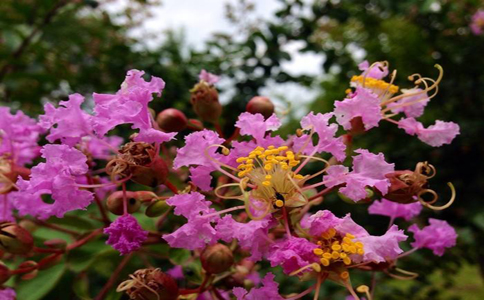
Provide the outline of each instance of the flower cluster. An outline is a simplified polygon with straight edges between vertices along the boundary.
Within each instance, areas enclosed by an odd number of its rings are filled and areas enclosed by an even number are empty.
[[[439,206],[437,192],[428,188],[428,182],[435,174],[435,168],[427,162],[417,162],[415,170],[401,170],[374,149],[355,148],[353,142],[388,121],[433,147],[449,144],[459,133],[459,126],[452,122],[437,121],[428,128],[415,119],[424,115],[425,107],[435,95],[444,70],[436,65],[439,74],[436,80],[416,74],[409,76],[414,85],[407,89],[394,85],[396,71],[390,72],[388,62],[365,63],[359,65],[362,74],[351,77],[345,99],[335,102],[333,111],[322,114],[311,112],[301,119],[299,129],[287,136],[276,135],[282,121],[267,97],[254,97],[235,123],[231,137],[225,137],[219,121],[222,111],[216,87],[219,77],[202,70],[199,81],[191,91],[191,103],[200,120],[188,120],[182,112],[172,108],[153,115],[148,106],[155,96],[160,96],[166,82],[154,76],[146,82],[143,71],[130,70],[119,90],[113,94],[92,94],[93,114],[83,110],[84,96],[75,93],[57,106],[47,102],[38,122],[19,112],[12,114],[7,108],[0,108],[0,219],[3,223],[0,249],[15,254],[50,253],[57,258],[101,235],[106,235],[106,243],[126,257],[151,245],[143,256],[156,251],[156,244],[167,243],[170,247],[190,250],[190,261],[200,260],[198,272],[202,279],[191,282],[185,287],[178,287],[176,279],[190,280],[180,264],[167,271],[153,268],[138,270],[117,288],[135,299],[187,299],[229,299],[232,295],[237,299],[284,299],[271,272],[261,280],[257,271],[257,262],[266,261],[273,267],[281,267],[285,275],[314,282],[310,288],[290,298],[299,299],[312,292],[317,300],[322,283],[331,280],[345,287],[354,299],[360,299],[357,292],[370,299],[372,293],[367,286],[353,287],[350,279],[353,270],[383,272],[390,275],[400,271],[399,260],[419,249],[426,248],[439,256],[456,243],[457,233],[446,221],[430,218],[428,226],[422,227],[422,209],[441,210],[450,206],[455,199],[455,189],[451,183],[452,198],[445,204]],[[86,210],[91,204],[99,209],[99,228],[85,235],[75,235],[76,241],[59,249],[34,248],[31,234],[14,223],[28,217],[47,225],[52,217],[61,218],[78,210]],[[324,201],[331,194],[350,204],[363,206],[369,214],[390,217],[388,229],[378,235],[355,222],[351,214],[340,216],[329,210]],[[121,124],[130,124],[135,134],[121,133],[125,138],[107,134]],[[6,274],[31,272],[33,268],[42,269],[45,258],[33,267],[20,269]],[[159,231],[145,230],[146,218],[154,218]],[[0,293],[14,295],[13,289],[5,288]],[[48,143],[41,146],[39,140],[44,133]],[[38,157],[41,161],[32,167],[32,162]],[[394,222],[399,218],[403,218],[398,227]],[[112,222],[112,214],[119,216]],[[139,222],[142,213],[145,221]]]

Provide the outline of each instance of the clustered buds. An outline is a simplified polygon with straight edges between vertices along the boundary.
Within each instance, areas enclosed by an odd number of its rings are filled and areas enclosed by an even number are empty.
[[[195,113],[204,121],[213,123],[217,121],[220,116],[222,112],[222,107],[219,101],[218,92],[214,86],[204,81],[200,81],[191,91],[191,96],[190,100],[193,106]]]
[[[125,291],[130,298],[134,300],[174,300],[178,299],[179,291],[176,281],[170,276],[164,273],[159,269],[149,268],[151,269],[145,269],[137,270],[134,274],[130,275],[130,279],[120,284],[117,289],[118,292]]]

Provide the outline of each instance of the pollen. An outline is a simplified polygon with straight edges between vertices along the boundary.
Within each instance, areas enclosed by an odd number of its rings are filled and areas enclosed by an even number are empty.
[[[284,206],[284,202],[281,200],[276,200],[275,203],[276,206],[280,208]]]
[[[333,228],[331,228],[320,235],[320,239],[316,242],[320,247],[313,250],[314,254],[320,257],[321,264],[325,267],[335,263],[341,263],[347,266],[352,264],[352,258],[353,259],[364,254],[364,245],[360,242],[354,242],[355,236],[348,233],[343,236],[339,235],[337,231]]]
[[[399,88],[398,86],[388,83],[384,81],[369,77],[364,78],[363,74],[358,76],[354,76],[351,78],[351,82],[354,82],[363,85],[367,88],[374,90],[377,94],[381,94],[381,91],[387,91],[387,89],[389,93],[394,94],[398,92]]]

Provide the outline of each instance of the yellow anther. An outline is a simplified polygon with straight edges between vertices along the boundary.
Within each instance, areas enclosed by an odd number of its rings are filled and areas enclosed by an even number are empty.
[[[253,164],[253,159],[247,159],[246,163],[249,164]]]
[[[267,187],[271,186],[271,182],[269,181],[263,181],[262,184]]]
[[[284,206],[284,202],[281,200],[276,200],[275,203],[276,206],[280,208]]]
[[[267,175],[266,174],[265,179],[268,180],[272,179],[272,175]]]
[[[345,90],[346,95],[347,94],[351,93],[352,90],[349,88]]]
[[[346,265],[350,265],[352,261],[351,260],[349,257],[345,257],[344,259],[343,257],[343,263]]]
[[[359,242],[356,242],[354,245],[358,248],[363,248],[364,247],[363,243]]]
[[[356,291],[359,293],[366,293],[370,291],[369,287],[365,285],[362,285],[358,287],[357,286]]]
[[[267,149],[271,150],[276,148],[274,147],[276,146],[271,145],[270,146],[269,145]]]
[[[349,272],[345,271],[341,273],[340,276],[342,279],[348,279],[349,277]]]
[[[298,174],[294,175],[294,178],[297,179],[303,179],[304,177],[304,176],[300,174]]]
[[[335,251],[339,251],[343,248],[341,246],[337,244],[333,244],[331,248],[331,249]]]
[[[349,233],[346,233],[346,237],[351,238],[349,239],[354,239],[355,237],[355,236]]]
[[[238,172],[238,177],[244,177],[246,175],[246,171],[240,171],[242,172]]]
[[[281,168],[284,170],[288,170],[289,168],[290,167],[286,164],[281,164]]]
[[[343,251],[348,252],[349,252],[349,246],[346,244],[342,244]]]
[[[328,231],[329,234],[331,238],[335,236],[336,234],[336,230],[334,228],[330,228]]]
[[[268,163],[269,164],[264,165],[264,169],[267,171],[273,170],[272,169],[272,164]]]
[[[246,167],[246,165],[245,164],[241,164],[237,166],[237,169],[241,170],[239,169],[245,169]]]
[[[357,250],[355,246],[350,246],[349,248],[349,252],[353,254],[357,253]]]
[[[330,265],[330,261],[329,260],[325,258],[321,258],[320,261],[322,265],[326,267]]]
[[[279,152],[280,151],[284,151],[288,149],[288,147],[286,146],[280,146],[282,147],[278,147]]]
[[[222,154],[226,156],[230,154],[230,150],[229,149],[224,147],[223,149],[222,147]]]
[[[247,157],[251,159],[256,158],[256,154],[250,153],[252,154],[248,154],[250,155]]]
[[[343,238],[343,243],[351,244],[352,242],[350,238],[346,237]]]
[[[340,258],[344,259],[345,258],[347,257],[347,254],[343,252],[341,253],[340,254]]]
[[[334,252],[331,253],[332,258],[334,259],[338,259],[339,257],[339,252],[334,251]]]
[[[329,253],[324,253],[323,256],[323,258],[330,259],[332,258],[332,255]]]
[[[323,250],[319,248],[315,248],[313,251],[314,254],[319,256],[323,254]]]
[[[363,255],[364,254],[364,250],[362,249],[358,249],[357,252],[359,255]]]
[[[299,164],[299,161],[290,161],[289,164],[289,166],[293,166],[291,167],[296,166]]]

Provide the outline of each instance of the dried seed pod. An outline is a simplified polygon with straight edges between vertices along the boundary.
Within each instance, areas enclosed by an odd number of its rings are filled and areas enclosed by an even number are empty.
[[[174,300],[178,299],[179,291],[176,281],[170,276],[164,273],[159,269],[149,268],[151,269],[143,269],[137,270],[134,274],[130,275],[130,279],[120,284],[117,289],[117,292],[121,292],[125,291],[130,298],[136,300]]]

